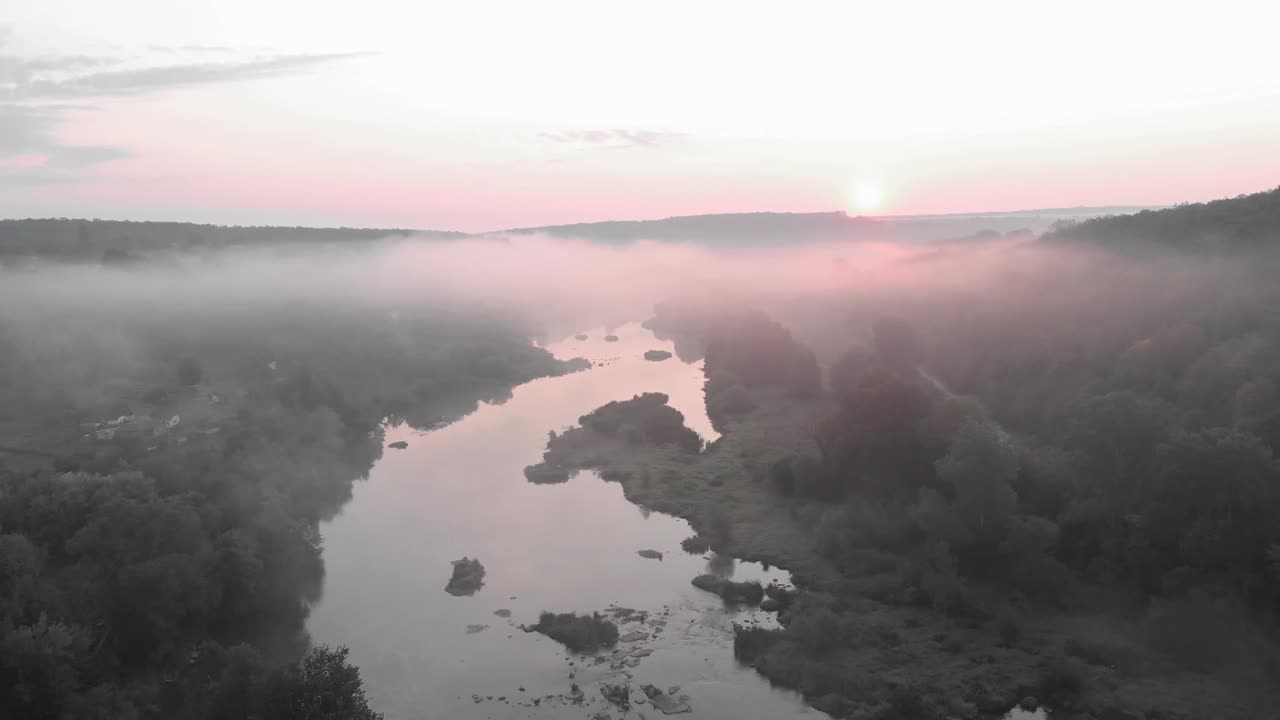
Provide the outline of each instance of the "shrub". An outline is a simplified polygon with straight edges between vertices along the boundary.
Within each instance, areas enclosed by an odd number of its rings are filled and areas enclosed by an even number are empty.
[[[598,613],[594,613],[590,616],[579,616],[574,613],[557,614],[543,611],[540,615],[539,622],[532,629],[549,637],[577,652],[590,652],[602,647],[611,647],[618,641],[618,630],[614,623],[605,619]]]
[[[695,577],[691,582],[695,587],[718,595],[727,602],[755,605],[760,603],[764,596],[764,589],[759,581],[751,581],[737,582],[728,580],[709,574],[705,574]]]
[[[746,663],[752,662],[770,650],[781,636],[783,631],[765,629],[757,627],[748,627],[734,624],[734,654],[736,659]]]
[[[829,608],[810,598],[806,597],[795,603],[788,614],[787,634],[806,654],[812,657],[823,656],[842,644],[844,637],[844,630],[840,617]]]
[[[699,535],[696,534],[685,539],[680,543],[683,550],[691,554],[702,554],[710,551],[710,545],[709,541]]]
[[[1080,661],[1071,658],[1061,657],[1050,661],[1041,680],[1039,696],[1041,700],[1052,706],[1062,706],[1068,703],[1082,692],[1085,686],[1086,669]]]

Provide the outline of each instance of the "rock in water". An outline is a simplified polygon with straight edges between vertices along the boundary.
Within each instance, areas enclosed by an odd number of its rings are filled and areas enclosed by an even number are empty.
[[[475,634],[481,632],[489,627],[487,624],[469,624],[466,628],[467,634]]]
[[[399,449],[405,449],[408,447],[408,443],[405,441],[396,441],[388,444],[388,448]]]
[[[493,615],[503,618],[510,618],[512,614],[511,610],[503,608],[498,610],[494,611]]]
[[[648,700],[652,705],[667,715],[676,714],[689,713],[692,709],[684,696],[679,697],[659,692],[656,695],[649,696]]]
[[[672,357],[672,353],[664,350],[649,350],[644,353],[644,359],[651,361],[663,361]]]
[[[581,333],[576,335],[575,334],[575,339],[579,340],[580,341],[584,341],[588,339],[588,335],[586,334]]]
[[[663,559],[663,554],[658,551],[650,549],[638,550],[637,554],[642,557],[648,559],[656,559],[660,561]]]
[[[602,696],[607,700],[625,708],[629,706],[630,696],[630,685],[625,683],[619,684],[615,684],[603,683],[600,688]]]
[[[636,642],[648,639],[648,633],[637,631],[633,631],[623,635],[618,639],[622,642]]]
[[[610,334],[611,335],[605,335],[603,339],[607,342],[616,342],[619,340],[618,336]]]
[[[451,594],[457,596],[469,596],[475,594],[483,585],[485,570],[478,559],[470,559],[464,556],[461,560],[452,561],[453,569],[452,575],[445,589]]]

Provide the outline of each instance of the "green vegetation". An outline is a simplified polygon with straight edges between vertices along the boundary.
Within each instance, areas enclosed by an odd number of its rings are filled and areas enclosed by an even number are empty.
[[[478,559],[464,557],[452,562],[453,571],[445,589],[449,593],[456,596],[473,595],[482,588],[485,569]]]
[[[1273,250],[1277,231],[1280,226],[1280,187],[1270,191],[1203,203],[1187,203],[1163,210],[1146,210],[1130,215],[1111,216],[1074,223],[1060,223],[1046,236],[1046,240],[1069,242],[1085,241],[1124,251],[1180,250],[1207,254],[1212,253]]]
[[[681,545],[682,549],[688,553],[698,555],[706,553],[710,550],[710,542],[700,535],[696,534],[682,540]]]
[[[724,579],[708,573],[694,577],[691,583],[696,587],[719,596],[728,603],[735,603],[751,605],[758,605],[764,597],[764,589],[759,581],[746,581],[740,582]]]
[[[739,628],[735,652],[776,683],[801,690],[812,703],[841,718],[928,718],[1001,714],[1027,699],[1082,716],[1254,718],[1280,700],[1280,420],[1280,327],[1274,319],[1280,299],[1271,253],[1213,263],[1168,255],[1139,262],[1094,248],[1078,251],[1059,242],[999,260],[1000,289],[981,283],[939,284],[929,296],[871,298],[845,312],[856,347],[833,364],[828,393],[809,392],[795,361],[766,363],[751,351],[713,352],[718,331],[723,348],[788,347],[767,323],[727,322],[707,329],[707,404],[724,436],[694,459],[656,445],[607,442],[589,428],[571,430],[549,443],[548,456],[564,466],[606,468],[634,503],[687,518],[717,551],[787,567],[802,594],[778,605],[782,631]],[[725,395],[746,396],[749,412],[719,413]],[[651,322],[676,333],[679,319]]]
[[[67,295],[50,291],[39,305],[19,301],[29,269],[0,279],[0,426],[8,444],[26,453],[0,452],[0,718],[373,718],[345,650],[309,649],[303,625],[324,579],[319,523],[337,512],[382,451],[383,418],[426,426],[466,413],[484,398],[501,398],[516,383],[569,368],[527,342],[520,330],[491,319],[387,307],[359,298],[329,299],[323,290],[247,298],[196,287],[176,296],[153,293],[144,274],[104,291],[118,302],[97,302],[94,286]],[[102,283],[116,279],[97,274],[77,277]]]
[[[625,401],[613,401],[578,419],[581,425],[557,436],[553,431],[542,462],[525,468],[526,479],[536,483],[554,483],[567,481],[574,470],[604,465],[591,461],[583,461],[582,456],[589,453],[586,445],[639,445],[667,447],[683,454],[695,454],[702,448],[702,440],[695,432],[685,426],[683,415],[666,404],[668,397],[661,393],[646,393]],[[621,479],[610,475],[612,471],[605,468],[602,473],[608,479]]]
[[[47,260],[112,264],[132,263],[164,254],[176,255],[197,252],[216,252],[234,247],[290,247],[370,243],[388,237],[445,239],[465,236],[461,233],[388,229],[225,226],[170,222],[145,222],[63,219],[0,220],[0,261]]]
[[[588,653],[603,647],[610,647],[616,644],[619,636],[616,624],[597,613],[587,616],[580,616],[574,613],[560,613],[542,612],[539,618],[539,622],[529,628],[563,644],[573,651]]]

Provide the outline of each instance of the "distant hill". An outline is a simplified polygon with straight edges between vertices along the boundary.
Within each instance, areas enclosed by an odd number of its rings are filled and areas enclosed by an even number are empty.
[[[223,226],[172,222],[146,222],[64,219],[0,220],[0,259],[13,261],[37,257],[76,262],[126,262],[132,259],[175,251],[187,252],[245,246],[277,246],[291,243],[330,244],[372,241],[390,236],[440,238],[467,237],[464,233],[394,229],[315,228],[299,227]]]
[[[882,229],[881,222],[868,218],[852,217],[840,212],[800,213],[759,212],[753,213],[716,214],[671,217],[654,220],[614,221],[510,229],[499,232],[510,235],[539,234],[579,238],[612,244],[624,244],[642,240],[695,243],[716,246],[752,246],[778,244],[781,239],[802,237],[811,240],[832,240],[868,237]]]
[[[927,242],[978,237],[1024,231],[1039,234],[1059,221],[1139,209],[1131,207],[1107,207],[1103,208],[1075,208],[958,214],[872,217],[850,216],[842,212],[798,213],[777,213],[771,212],[680,216],[654,220],[612,221],[511,229],[498,232],[505,235],[541,234],[613,244],[624,244],[642,240],[673,243],[691,243],[723,248],[773,246],[833,241],[884,240]]]
[[[1152,248],[1175,249],[1194,252],[1218,252],[1280,247],[1280,187],[1269,191],[1201,203],[1189,203],[1158,210],[1146,210],[1130,215],[1121,215],[1060,224],[1044,236],[1047,241],[1071,241],[1097,243],[1113,248],[1138,250]]]
[[[838,212],[793,213],[771,212],[693,215],[651,220],[610,221],[509,229],[485,233],[403,229],[230,226],[169,222],[143,222],[55,218],[0,220],[0,262],[42,258],[73,262],[126,262],[138,258],[177,252],[202,252],[234,247],[279,247],[291,244],[342,244],[368,242],[393,236],[435,239],[542,234],[619,245],[643,240],[701,245],[723,249],[780,246],[820,242],[874,240],[920,242],[979,239],[1011,234],[1038,234],[1063,221],[1134,211],[1133,207],[1075,208],[937,215],[865,217]],[[1093,227],[1086,222],[1074,227]]]

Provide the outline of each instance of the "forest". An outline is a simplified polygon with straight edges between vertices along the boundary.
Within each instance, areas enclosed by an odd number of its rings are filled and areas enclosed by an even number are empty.
[[[282,246],[286,247],[340,245],[370,245],[387,237],[429,239],[445,239],[463,237],[464,233],[386,229],[281,227],[213,225],[176,222],[151,222],[50,218],[46,219],[0,220],[0,263],[43,261],[86,263],[126,264],[159,257],[174,258],[199,253],[214,253],[233,248]]]
[[[0,625],[0,716],[8,718],[375,718],[345,648],[311,647],[303,625],[325,577],[319,523],[336,512],[382,452],[384,421],[430,427],[470,412],[480,401],[500,401],[519,383],[576,368],[529,344],[527,330],[492,314],[402,298],[392,305],[362,289],[334,290],[322,276],[291,286],[257,286],[247,268],[232,276],[168,269],[154,276],[144,269],[84,270],[49,267],[7,271],[0,283]]]
[[[838,718],[937,718],[1000,715],[1016,705],[1051,707],[1057,716],[1123,718],[1252,718],[1274,706],[1280,686],[1280,488],[1280,337],[1277,251],[1279,191],[1061,227],[1042,242],[946,250],[950,276],[937,271],[937,258],[912,258],[880,285],[809,303],[850,345],[825,372],[800,337],[763,314],[689,302],[663,304],[648,324],[705,358],[707,411],[724,435],[696,459],[663,438],[619,442],[592,418],[548,443],[547,464],[598,468],[639,504],[688,518],[715,549],[788,567],[805,593],[780,613],[783,630],[739,629],[738,658]],[[1232,251],[1209,254],[1183,238],[1208,232],[1222,217],[1239,219],[1217,235]],[[615,425],[642,425],[655,412],[636,399],[609,412]],[[1184,222],[1194,228],[1163,243],[1166,227]]]
[[[579,319],[628,309],[586,302],[636,267],[671,267],[664,286],[680,286],[645,323],[686,362],[704,361],[706,413],[721,437],[706,446],[659,391],[618,399],[551,433],[543,460],[524,471],[531,482],[558,484],[591,467],[641,507],[686,518],[699,533],[684,543],[688,551],[767,562],[789,570],[800,594],[760,588],[730,595],[775,603],[781,629],[739,628],[737,658],[835,717],[888,720],[999,716],[1019,704],[1084,718],[1252,718],[1280,702],[1280,320],[1278,190],[1242,198],[1060,225],[1044,237],[990,232],[962,241],[909,247],[853,244],[797,249],[795,259],[741,252],[721,275],[714,254],[641,255],[643,248],[594,257],[586,246],[528,245],[608,261],[529,271],[528,286],[564,295],[559,305],[497,290],[517,277],[509,267],[473,292],[387,273],[410,260],[428,268],[442,255],[376,255],[380,244],[233,248],[186,256],[158,241],[120,246],[131,258],[59,249],[0,271],[0,717],[33,718],[376,718],[345,648],[311,647],[304,625],[325,577],[320,524],[339,510],[382,452],[384,422],[429,429],[509,396],[515,385],[588,366],[558,359],[529,341],[565,306]],[[499,242],[450,261],[529,257]],[[49,221],[56,237],[78,241],[76,221]],[[750,278],[732,294],[705,279]]]

